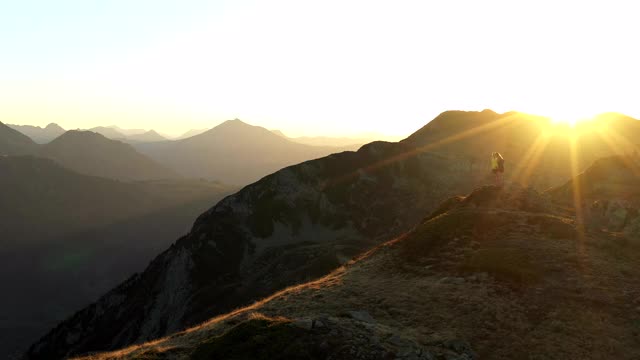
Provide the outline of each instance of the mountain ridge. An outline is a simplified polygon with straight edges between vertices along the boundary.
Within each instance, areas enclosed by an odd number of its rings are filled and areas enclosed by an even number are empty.
[[[164,336],[251,302],[291,285],[326,274],[357,254],[375,245],[406,232],[448,197],[469,192],[478,184],[492,182],[491,175],[482,160],[469,161],[470,155],[482,156],[498,149],[506,156],[509,174],[515,183],[517,174],[536,175],[535,169],[519,168],[524,165],[536,164],[534,149],[545,126],[550,126],[548,119],[513,112],[502,114],[486,112],[445,112],[421,130],[400,143],[373,142],[362,147],[356,152],[345,152],[287,167],[244,188],[198,217],[190,233],[160,255],[145,272],[110,292],[97,302],[61,324],[32,347],[28,357],[34,359],[78,354],[89,351],[114,349]],[[569,153],[568,135],[559,132],[549,141],[550,149],[540,152],[545,156],[565,161],[563,168],[545,164],[543,175],[551,175],[549,183],[568,175],[566,159],[557,155]],[[585,152],[578,169],[598,154]],[[622,134],[633,137],[637,123],[627,123],[631,127]],[[553,222],[551,231],[565,232],[565,225]],[[605,141],[596,144],[612,154]],[[588,139],[596,135],[586,131],[582,136]],[[146,289],[153,289],[154,297],[150,299]],[[113,304],[114,298],[127,300]],[[67,341],[70,333],[75,340]]]
[[[582,233],[579,224],[555,207],[548,195],[524,188],[484,186],[467,195],[451,198],[440,205],[439,211],[428,216],[409,232],[372,249],[320,279],[290,287],[243,308],[221,315],[199,325],[161,339],[112,352],[78,358],[83,360],[137,359],[152,356],[168,359],[250,358],[367,359],[511,359],[522,356],[595,359],[604,358],[633,359],[640,355],[633,323],[624,316],[632,313],[640,287],[610,263],[621,263],[630,271],[639,269],[634,259],[640,249],[628,242],[610,245],[633,254],[619,255],[604,245],[616,237],[596,232]]]
[[[0,156],[0,234],[0,281],[7,296],[0,298],[0,358],[11,358],[18,351],[24,351],[46,331],[81,307],[85,306],[134,272],[143,270],[151,259],[189,229],[195,217],[232,190],[224,185],[209,182],[180,180],[127,182],[80,174],[64,167],[50,159],[31,156]]]
[[[63,134],[66,130],[61,127],[55,123],[49,123],[46,127],[42,128],[38,126],[24,125],[15,125],[9,124],[8,126],[26,135],[30,138],[35,142],[41,144],[47,143],[51,141],[57,137]]]
[[[91,131],[84,131],[70,130],[44,146],[38,151],[38,155],[55,160],[64,166],[84,174],[124,180],[134,180],[157,179],[178,178],[177,174],[171,170],[165,168],[138,152],[131,146],[120,141],[108,139],[102,135]]]
[[[23,155],[32,153],[38,146],[32,139],[16,130],[0,122],[0,155]]]
[[[341,148],[325,147],[315,147],[296,143],[281,137],[264,128],[251,125],[236,119],[226,121],[219,125],[200,134],[184,139],[154,143],[146,143],[136,144],[136,148],[141,152],[162,164],[190,177],[214,179],[231,184],[245,185],[258,180],[264,176],[287,166],[341,151]]]

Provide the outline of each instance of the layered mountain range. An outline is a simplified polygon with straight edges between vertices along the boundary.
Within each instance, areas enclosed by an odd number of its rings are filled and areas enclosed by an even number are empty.
[[[69,131],[42,147],[36,154],[42,157],[53,159],[65,167],[83,174],[125,180],[174,179],[180,177],[177,173],[161,165],[136,151],[131,145],[115,140],[108,139],[101,135],[90,131],[75,131]]]
[[[53,159],[72,170],[85,174],[123,180],[136,180],[184,178],[203,178],[236,185],[246,185],[284,167],[345,150],[355,150],[362,144],[351,144],[347,146],[314,146],[302,144],[257,126],[252,126],[237,120],[232,120],[193,136],[184,139],[168,140],[153,130],[148,131],[132,129],[128,130],[115,127],[96,127],[87,131],[75,130],[64,132],[40,145],[9,127],[0,124],[0,154],[30,154]],[[26,126],[13,126],[20,129],[43,129]]]
[[[43,144],[47,143],[51,141],[65,132],[65,129],[54,123],[50,123],[44,128],[38,126],[26,125],[13,125],[9,124],[8,126],[15,130],[16,130],[32,139],[35,143]]]
[[[249,125],[239,120],[229,120],[203,133],[181,140],[161,142],[135,144],[138,150],[166,167],[170,168],[187,177],[214,179],[230,184],[245,185],[258,180],[264,176],[287,166],[311,159],[320,157],[344,150],[354,150],[353,146],[344,148],[312,146],[296,143],[273,133],[265,128]]]
[[[499,151],[506,157],[508,182],[545,187],[565,181],[599,156],[632,151],[633,136],[640,130],[636,120],[610,114],[568,131],[548,119],[519,113],[500,114],[487,110],[480,112],[445,112],[407,139],[397,143],[375,142],[364,146],[356,152],[346,152],[288,167],[268,176],[225,199],[199,217],[190,232],[157,257],[143,273],[134,276],[61,324],[31,348],[28,358],[57,358],[94,351],[113,349],[162,337],[259,299],[282,288],[327,274],[356,255],[378,244],[406,233],[447,197],[470,192],[476,186],[491,181],[487,165],[491,152]],[[610,139],[625,139],[621,146],[614,146]],[[525,201],[519,211],[531,212]],[[556,210],[543,210],[554,216]],[[561,233],[564,225],[557,223]]]
[[[71,170],[84,174],[114,179],[127,180],[175,179],[180,177],[177,173],[159,164],[136,151],[131,145],[115,140],[111,140],[95,132],[71,130],[65,132],[46,144],[38,144],[28,137],[6,125],[0,123],[0,155],[31,155],[51,159]]]

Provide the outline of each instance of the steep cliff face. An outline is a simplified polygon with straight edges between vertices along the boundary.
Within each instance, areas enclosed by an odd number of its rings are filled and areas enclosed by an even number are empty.
[[[457,160],[427,153],[405,157],[413,148],[402,144],[377,142],[365,146],[357,152],[346,152],[283,169],[225,199],[197,219],[190,233],[154,260],[143,274],[137,275],[57,327],[30,349],[28,359],[52,359],[91,351],[110,349],[163,336],[268,295],[279,289],[323,275],[372,245],[408,230],[427,212],[446,197],[472,187],[475,180]]]

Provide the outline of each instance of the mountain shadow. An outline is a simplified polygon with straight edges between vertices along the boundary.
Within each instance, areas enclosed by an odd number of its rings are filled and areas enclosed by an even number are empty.
[[[0,297],[0,358],[14,358],[47,330],[134,273],[142,270],[152,258],[189,230],[194,218],[231,191],[228,187],[216,183],[200,181],[152,181],[128,183],[77,174],[62,167],[50,160],[28,156],[14,157],[0,157],[0,248],[0,279],[6,296]]]

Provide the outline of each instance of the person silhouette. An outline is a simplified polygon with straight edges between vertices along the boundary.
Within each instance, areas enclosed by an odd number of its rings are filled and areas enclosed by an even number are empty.
[[[495,186],[502,186],[504,181],[503,179],[504,167],[504,159],[499,152],[493,152],[491,160],[491,170],[494,175]]]

